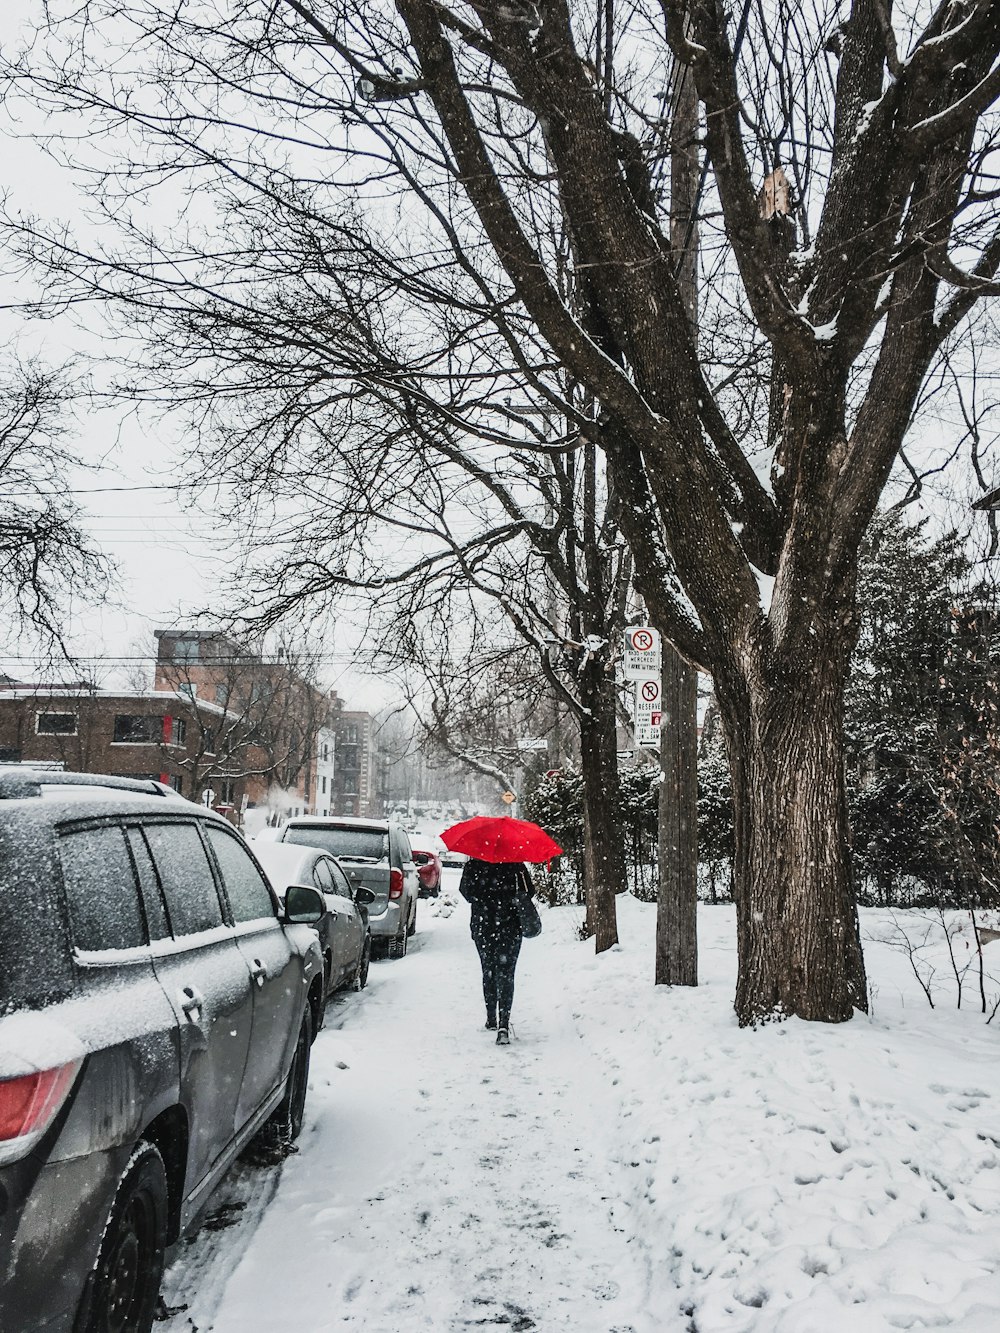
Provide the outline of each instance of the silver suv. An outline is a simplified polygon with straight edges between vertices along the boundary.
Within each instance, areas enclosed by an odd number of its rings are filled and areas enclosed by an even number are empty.
[[[367,909],[373,946],[383,943],[391,959],[406,956],[408,938],[415,934],[420,881],[407,834],[401,826],[388,820],[336,817],[303,816],[286,822],[277,840],[321,848],[338,858],[354,892],[362,886],[376,895]]]
[[[0,1328],[6,1333],[149,1333],[167,1246],[190,1228],[233,1159],[258,1133],[277,1145],[295,1138],[301,1127],[312,1040],[323,1016],[323,962],[314,928],[325,906],[317,889],[295,885],[280,906],[245,843],[225,821],[151,781],[18,770],[0,773]]]

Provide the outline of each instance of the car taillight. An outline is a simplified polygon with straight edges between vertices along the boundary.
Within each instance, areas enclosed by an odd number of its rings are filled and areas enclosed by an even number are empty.
[[[13,1159],[26,1153],[49,1126],[68,1095],[81,1062],[73,1061],[65,1065],[12,1078],[0,1079],[0,1162]]]
[[[402,870],[397,868],[390,869],[389,886],[389,893],[388,895],[390,899],[397,899],[402,896],[404,883],[404,879]]]

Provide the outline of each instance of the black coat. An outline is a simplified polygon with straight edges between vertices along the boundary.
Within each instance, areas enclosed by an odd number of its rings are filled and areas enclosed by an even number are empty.
[[[513,939],[523,935],[516,901],[519,896],[531,896],[530,878],[524,863],[494,864],[470,858],[463,871],[458,891],[471,905],[471,933],[474,940],[499,939]]]

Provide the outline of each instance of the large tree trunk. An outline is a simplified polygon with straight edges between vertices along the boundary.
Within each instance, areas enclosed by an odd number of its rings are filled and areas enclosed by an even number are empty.
[[[596,659],[584,669],[581,680],[581,698],[585,711],[581,718],[581,771],[583,782],[585,853],[585,881],[587,888],[586,931],[594,937],[596,953],[602,952],[618,942],[616,904],[616,894],[627,887],[624,845],[618,815],[620,808],[617,755],[614,680],[605,673],[603,662]]]
[[[659,872],[656,935],[655,984],[697,985],[697,881],[698,859],[697,808],[697,672],[663,639],[661,753],[662,781],[659,794],[658,868]],[[670,241],[685,311],[693,329],[698,322],[698,210],[699,178],[698,99],[693,79],[681,65],[674,65],[675,101],[671,130],[670,195]]]
[[[758,675],[755,683],[738,685],[716,678],[717,690],[728,741],[735,811],[734,887],[739,941],[739,969],[735,1007],[741,1026],[790,1015],[832,1023],[850,1019],[855,1009],[867,1010],[867,992],[850,856],[843,755],[843,690],[846,665],[831,654],[825,661],[818,655],[807,673],[791,679],[788,674]]]
[[[656,928],[655,984],[697,986],[697,672],[665,642],[662,681],[661,765],[663,778],[659,791],[658,850],[659,874]]]

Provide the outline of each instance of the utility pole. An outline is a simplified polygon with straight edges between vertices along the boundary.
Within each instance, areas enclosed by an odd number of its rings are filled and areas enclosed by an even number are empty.
[[[658,886],[655,965],[655,984],[696,986],[697,980],[697,673],[664,638],[662,662],[662,710],[660,759],[663,777],[659,793],[658,824]],[[670,241],[680,287],[692,326],[698,321],[697,265],[698,259],[697,207],[700,188],[697,138],[698,104],[693,75],[688,67],[675,62],[673,109],[670,126]]]

